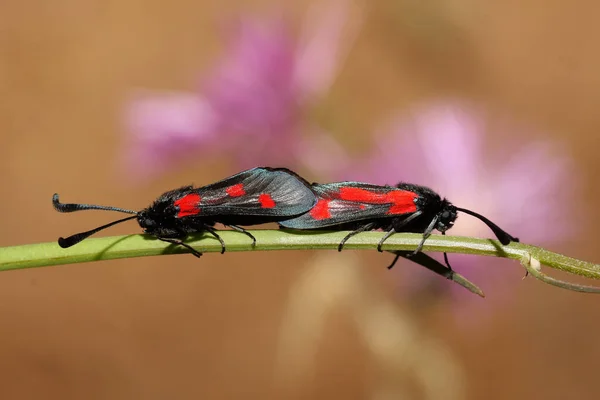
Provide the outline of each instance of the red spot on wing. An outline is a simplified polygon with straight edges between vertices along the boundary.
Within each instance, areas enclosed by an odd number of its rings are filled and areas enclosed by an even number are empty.
[[[329,208],[329,200],[321,199],[319,199],[315,206],[310,210],[310,215],[316,220],[320,220],[327,219],[331,218],[331,214]]]
[[[348,201],[361,202],[372,204],[384,204],[387,202],[385,200],[386,194],[378,193],[359,188],[349,187],[342,187],[339,192],[340,199]]]
[[[413,213],[417,211],[416,203],[413,201],[419,196],[415,193],[410,191],[398,190],[393,191],[386,194],[392,205],[386,214],[402,214]]]
[[[258,200],[262,208],[274,208],[275,206],[275,202],[270,195],[265,193],[266,194],[260,194],[258,198]]]
[[[196,193],[191,193],[174,202],[174,204],[179,210],[177,217],[180,218],[199,214],[200,210],[199,205],[200,205],[201,197]]]
[[[339,194],[340,199],[348,201],[359,202],[370,204],[391,204],[390,208],[387,212],[387,214],[401,214],[412,213],[417,211],[416,205],[413,201],[419,196],[415,193],[410,191],[396,189],[392,189],[385,193],[379,193],[360,188],[348,187],[344,187],[340,189]]]
[[[242,183],[228,187],[225,192],[231,197],[239,197],[245,195],[246,193],[243,187]]]

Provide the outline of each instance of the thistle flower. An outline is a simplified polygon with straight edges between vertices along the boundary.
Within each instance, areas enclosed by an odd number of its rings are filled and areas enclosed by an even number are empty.
[[[356,24],[347,23],[349,3],[345,0],[335,0],[327,4],[317,3],[310,9],[298,39],[292,35],[285,20],[281,18],[259,20],[247,17],[240,18],[229,33],[223,56],[201,80],[200,89],[196,92],[162,92],[140,91],[126,108],[126,123],[129,134],[125,153],[126,169],[138,178],[149,177],[173,166],[184,157],[193,155],[208,157],[220,154],[231,156],[240,167],[249,167],[255,164],[293,164],[298,158],[298,149],[312,144],[301,136],[300,131],[320,132],[319,128],[313,128],[302,118],[306,110],[327,92],[334,79],[356,31]]]
[[[512,235],[527,243],[546,244],[568,237],[573,231],[575,216],[565,210],[564,204],[573,204],[574,194],[570,160],[549,141],[522,143],[504,140],[499,142],[504,147],[491,149],[485,147],[486,135],[521,132],[525,130],[508,123],[499,129],[486,122],[486,115],[482,109],[466,103],[454,102],[441,102],[416,108],[408,117],[402,116],[394,120],[377,135],[375,150],[351,179],[383,184],[393,184],[404,181],[428,186],[458,206],[470,209],[486,216]],[[506,261],[454,254],[449,256],[455,268],[489,293],[488,298],[499,298],[498,291],[517,285],[523,273],[516,263],[512,270]],[[461,214],[448,234],[484,237],[494,237],[482,222],[467,215]],[[402,292],[409,293],[429,285],[437,277],[422,268],[415,268],[403,274],[408,280]],[[459,288],[451,291],[453,296],[468,296],[475,304],[478,300]],[[510,275],[510,286],[499,284],[503,280]],[[454,288],[446,282],[438,281],[446,288]]]

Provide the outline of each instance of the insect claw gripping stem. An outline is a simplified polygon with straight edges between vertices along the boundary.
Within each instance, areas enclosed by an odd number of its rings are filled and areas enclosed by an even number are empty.
[[[250,232],[243,228],[239,226],[235,225],[231,225],[227,224],[226,226],[227,226],[237,231],[246,235],[252,239],[252,247],[255,247],[256,245],[256,239]]]
[[[200,258],[201,257],[203,253],[199,252],[189,245],[185,243],[181,240],[179,239],[175,239],[158,237],[159,240],[170,243],[176,245],[182,246],[190,250],[190,253],[198,258]]]
[[[338,252],[341,252],[344,246],[348,239],[349,239],[353,236],[359,233],[373,229],[374,225],[374,224],[370,223],[370,224],[365,225],[351,232],[343,238],[339,245],[338,246]]]
[[[363,231],[361,230],[356,230],[352,232],[351,232],[343,238],[340,242],[338,246],[338,252],[341,252],[344,246],[348,239],[357,234]]]
[[[434,217],[426,229],[423,234],[422,240],[421,241],[413,253],[413,255],[420,253],[424,245],[426,240],[430,237],[439,219],[439,215],[435,217]],[[445,231],[442,231],[443,235]]]
[[[383,243],[392,235],[396,232],[394,228],[391,229],[391,230],[386,233],[384,237],[380,240],[377,246],[377,250],[378,252],[382,252],[383,251],[382,248]]]
[[[205,229],[215,237],[220,242],[222,250],[221,249],[221,254],[224,254],[226,250],[226,247],[224,242],[220,236],[216,233],[216,229],[213,228],[209,226],[206,226]]]

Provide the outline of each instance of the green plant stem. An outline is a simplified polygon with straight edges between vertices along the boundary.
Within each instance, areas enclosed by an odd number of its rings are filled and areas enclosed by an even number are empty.
[[[0,248],[0,271],[124,258],[187,253],[187,249],[160,241],[147,235],[131,235],[88,239],[77,245],[67,249],[60,248],[56,242],[33,244]],[[424,243],[423,252],[437,252],[458,253],[509,258],[519,260],[532,276],[547,283],[568,289],[589,292],[600,292],[599,288],[574,284],[558,280],[541,273],[540,264],[572,274],[594,279],[600,279],[600,265],[578,260],[545,250],[541,248],[516,242],[504,247],[496,240],[451,236],[433,235]],[[218,231],[226,244],[228,252],[243,251],[336,249],[341,240],[349,232],[307,232],[293,233],[281,230],[252,230],[251,233],[256,237],[257,243],[253,249],[250,238],[242,233],[231,231]],[[422,238],[420,234],[401,233],[391,236],[383,246],[383,250],[414,250]],[[345,245],[345,249],[374,250],[384,233],[380,232],[365,232],[352,237]],[[186,243],[202,252],[221,252],[221,244],[209,234],[190,235]]]

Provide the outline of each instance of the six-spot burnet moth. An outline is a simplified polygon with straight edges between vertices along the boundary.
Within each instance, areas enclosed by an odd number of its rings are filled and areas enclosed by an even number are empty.
[[[357,182],[336,182],[338,183],[321,184],[313,183],[312,188],[319,200],[309,212],[299,216],[279,222],[282,227],[301,230],[323,229],[352,230],[339,244],[338,250],[341,251],[346,241],[357,233],[371,230],[382,229],[387,232],[378,244],[377,248],[381,253],[383,244],[394,232],[404,232],[423,233],[423,237],[416,250],[411,254],[416,254],[420,252],[426,240],[435,228],[443,234],[453,226],[459,211],[480,219],[491,229],[502,244],[507,246],[511,241],[518,242],[518,238],[513,237],[482,215],[467,209],[457,207],[427,187],[400,182],[397,186],[382,186]],[[389,267],[391,269],[401,254],[396,252],[397,256]]]
[[[213,227],[217,222],[250,236],[254,245],[256,241],[252,234],[240,226],[276,222],[303,214],[311,209],[316,203],[316,197],[309,184],[290,170],[283,168],[271,168],[263,167],[247,170],[215,183],[197,188],[186,186],[164,193],[149,207],[138,212],[114,207],[84,204],[74,204],[60,203],[58,194],[53,195],[53,205],[58,212],[72,212],[86,210],[101,210],[116,211],[133,215],[82,233],[75,234],[66,238],[59,238],[58,243],[61,247],[66,248],[74,245],[99,231],[128,220],[136,219],[145,232],[161,240],[186,247],[193,254],[198,257],[202,254],[183,242],[189,233],[207,231],[220,241],[223,253],[226,246]]]
[[[223,254],[226,246],[214,227],[217,222],[248,235],[256,244],[255,236],[240,226],[276,222],[283,228],[302,230],[322,229],[351,230],[342,240],[337,248],[340,252],[347,240],[356,234],[364,231],[382,229],[387,232],[376,248],[381,252],[383,243],[395,232],[407,232],[422,233],[423,237],[415,252],[395,251],[396,257],[388,268],[392,268],[399,257],[408,257],[417,255],[435,228],[443,234],[453,226],[459,211],[477,217],[492,230],[503,245],[519,241],[482,215],[467,209],[457,207],[427,187],[405,183],[400,183],[394,187],[355,182],[341,182],[325,184],[309,183],[288,169],[262,167],[248,170],[207,186],[197,188],[187,186],[164,193],[149,207],[138,212],[109,206],[60,203],[58,193],[53,196],[53,207],[60,212],[70,212],[86,210],[104,210],[121,212],[133,215],[67,238],[59,238],[58,243],[63,248],[70,247],[101,230],[131,219],[136,219],[145,232],[161,240],[185,247],[197,256],[202,254],[183,242],[190,233],[207,231],[220,241]],[[442,274],[437,266],[433,270],[451,279],[451,275]],[[451,269],[445,253],[446,265]],[[414,258],[415,263],[425,264]]]

